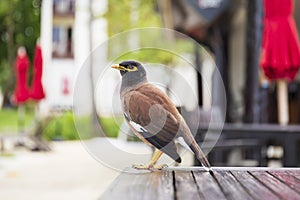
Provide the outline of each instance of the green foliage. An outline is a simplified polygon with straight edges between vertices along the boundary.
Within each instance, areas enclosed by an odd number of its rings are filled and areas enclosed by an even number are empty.
[[[28,56],[32,63],[33,56],[37,38],[40,36],[40,12],[41,0],[0,0],[0,19],[1,23],[0,28],[0,88],[5,95],[11,94],[14,88],[14,61],[16,56],[17,48],[20,46],[25,46]]]
[[[9,70],[9,68],[8,61],[4,59],[3,58],[2,63],[0,60],[0,89],[1,91],[5,89],[7,86],[8,78],[11,76],[9,75],[11,70]],[[0,50],[2,49],[1,47]],[[1,108],[1,104],[0,106]]]
[[[43,132],[43,136],[48,140],[76,140],[80,139],[79,134],[78,136],[77,130],[74,123],[74,117],[72,113],[71,112],[67,112],[61,116],[53,119],[46,125]],[[118,135],[119,127],[121,124],[123,120],[124,119],[120,117],[118,118],[113,118],[101,117],[100,120],[101,126],[107,137],[117,137]],[[81,135],[82,139],[87,139],[91,137],[93,137],[92,136],[88,134],[91,130],[89,120],[88,118],[83,117],[79,119],[77,119],[80,126],[85,126],[79,128],[82,133],[83,131],[88,135]]]
[[[155,10],[156,0],[150,0],[146,1],[138,0],[108,0],[108,10],[105,16],[108,22],[108,33],[110,37],[114,35],[134,28],[155,27],[161,27],[162,25],[161,20],[159,14]]]
[[[130,24],[130,15],[127,13],[130,13],[130,1],[126,0],[108,0],[108,10],[105,16],[108,21],[108,35],[111,36],[117,33],[122,32],[128,29],[128,24]],[[122,22],[122,23],[119,22],[123,21]]]
[[[67,112],[62,115],[62,116],[52,119],[45,127],[43,132],[43,136],[48,140],[76,140],[80,139],[76,127],[74,123],[74,117],[72,113],[71,112]],[[117,137],[118,135],[119,127],[123,121],[123,118],[119,117],[120,118],[113,118],[101,117],[100,120],[101,126],[107,137]],[[85,126],[80,128],[84,135],[79,135],[84,138],[80,138],[82,139],[88,139],[93,136],[88,134],[91,130],[90,124],[88,118],[83,117],[79,119],[77,119],[80,126]]]
[[[162,23],[159,14],[155,11],[156,1],[154,0],[150,0],[146,2],[139,0],[109,0],[108,6],[108,10],[105,16],[108,22],[108,35],[111,36],[126,31],[137,28],[154,27],[162,27]],[[148,50],[150,51],[145,51],[133,52],[122,56],[125,58],[140,60],[140,61],[144,60],[150,63],[151,58],[153,62],[168,63],[172,62],[172,57],[168,56],[162,52],[160,54],[154,51]],[[122,44],[122,49],[126,49],[126,47],[129,47],[133,42],[135,46],[145,42],[149,42],[150,38],[144,35],[135,35],[135,41],[129,38],[122,38],[121,41],[116,41],[116,43],[111,44],[108,48],[109,54],[108,52],[109,59],[115,59],[109,56],[114,54],[115,49],[121,48],[118,46]]]
[[[67,112],[57,117],[55,117],[49,120],[44,119],[39,123],[42,123],[43,137],[48,140],[76,140],[80,139],[76,128],[74,122],[74,117],[72,112]],[[18,129],[18,113],[17,109],[2,109],[0,112],[0,134],[17,134],[19,130]],[[117,137],[118,135],[119,127],[123,121],[122,117],[113,118],[105,117],[101,117],[99,120],[104,132],[107,137]],[[25,106],[24,128],[26,132],[33,128],[34,124],[34,112],[33,105],[29,104]],[[83,117],[76,120],[81,126],[80,128],[83,133],[81,134],[82,139],[88,139],[94,137],[91,133],[91,125],[89,119],[85,117]],[[101,136],[98,133],[97,136]]]
[[[4,109],[0,110],[0,135],[1,133],[10,134],[14,134],[18,133],[18,119],[19,121],[18,113],[17,109],[11,109],[13,108],[9,109]],[[33,111],[34,110],[29,107],[26,107],[25,109],[24,124],[25,129],[31,125],[33,121],[34,117]]]
[[[123,121],[123,117],[119,117],[115,118],[111,117],[101,117],[100,119],[100,123],[102,128],[105,133],[106,136],[109,137],[116,137],[118,136],[119,128],[121,125]]]
[[[161,63],[173,66],[177,63],[179,63],[181,58],[180,55],[176,54],[179,52],[172,52],[160,49],[148,48],[144,48],[146,49],[142,49],[135,51],[126,53],[126,54],[120,56],[115,62],[119,62],[123,60],[130,60],[132,59],[141,61],[143,63]],[[186,41],[185,43],[183,42],[179,42],[179,45],[182,45],[179,49],[183,52],[189,52],[193,50],[192,43]],[[174,45],[178,45],[177,43],[174,43]]]
[[[1,19],[0,33],[1,37],[0,42],[0,54],[1,62],[3,59],[7,59],[7,43],[9,39],[8,31],[9,27],[13,27],[13,37],[15,46],[13,47],[16,54],[16,48],[21,45],[25,46],[27,50],[28,56],[32,59],[37,38],[39,37],[40,33],[40,12],[41,0],[0,0],[0,21]]]
[[[108,22],[108,32],[109,36],[113,36],[117,34],[137,28],[141,28],[141,31],[137,31],[131,34],[122,34],[117,37],[112,39],[108,48],[108,59],[113,60],[115,62],[127,59],[133,59],[148,63],[159,63],[171,66],[175,66],[181,53],[191,53],[194,49],[192,40],[189,41],[180,37],[176,37],[174,41],[166,40],[166,32],[152,29],[148,30],[142,28],[148,28],[153,27],[162,28],[163,26],[161,17],[157,11],[155,0],[144,1],[140,0],[108,0],[108,10],[105,16]],[[143,48],[133,52],[126,52],[127,49],[133,49],[127,47],[133,47],[138,49],[140,47],[149,47],[151,46],[163,46],[167,49],[171,49],[175,52],[169,52],[158,49],[147,49]],[[113,57],[123,51],[127,53],[117,58]]]
[[[4,158],[13,158],[15,155],[11,153],[9,153],[3,152],[5,153],[0,152],[0,159],[1,157]]]
[[[73,114],[70,112],[66,112],[61,116],[54,118],[47,124],[46,124],[44,128],[43,135],[47,140],[77,140],[79,139],[79,135],[77,133],[76,126],[75,128]]]
[[[132,51],[134,52],[129,52],[123,55],[117,59],[117,62],[119,62],[123,60],[133,60],[131,59],[137,60],[143,63],[147,62],[148,63],[165,63],[165,64],[170,62],[173,61],[174,57],[174,54],[172,54],[169,52],[163,50],[157,49],[141,49],[143,50]]]

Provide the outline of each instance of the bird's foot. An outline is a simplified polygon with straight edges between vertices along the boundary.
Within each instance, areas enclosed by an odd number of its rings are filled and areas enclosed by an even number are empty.
[[[166,164],[154,165],[148,164],[144,164],[146,165],[133,165],[132,167],[138,170],[163,170],[161,169],[166,168],[169,166]]]

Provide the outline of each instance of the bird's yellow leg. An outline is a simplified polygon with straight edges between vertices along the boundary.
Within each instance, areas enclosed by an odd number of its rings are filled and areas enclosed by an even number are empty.
[[[156,164],[158,160],[161,156],[163,153],[163,152],[157,149],[156,149],[149,163],[144,165],[133,165],[133,168],[138,169],[145,169],[143,170],[152,169],[161,169],[167,166],[166,164],[160,165],[156,165]]]

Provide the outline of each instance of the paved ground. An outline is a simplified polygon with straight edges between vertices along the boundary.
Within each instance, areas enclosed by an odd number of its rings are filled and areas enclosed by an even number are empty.
[[[85,144],[89,146],[89,150],[94,151],[95,155],[101,155],[104,162],[113,164],[119,171],[105,166],[95,160],[82,144],[81,142],[51,142],[52,151],[47,153],[37,152],[31,152],[27,150],[9,150],[15,155],[12,157],[0,157],[0,200],[51,200],[55,199],[64,200],[97,200],[101,195],[119,174],[121,170],[133,164],[140,164],[148,162],[152,153],[151,149],[143,143],[137,142],[124,142],[123,140],[99,138],[88,141]],[[186,153],[183,159],[183,165],[190,165],[193,160],[192,154]],[[164,155],[159,162],[170,164],[171,159]]]
[[[51,200],[55,199],[64,200],[80,200],[85,199],[90,200],[97,199],[105,189],[106,189],[119,173],[102,165],[91,157],[83,147],[80,142],[55,142],[57,143],[52,143],[53,151],[49,153],[32,153],[28,151],[20,151],[14,152],[15,156],[11,158],[0,157],[0,200]]]

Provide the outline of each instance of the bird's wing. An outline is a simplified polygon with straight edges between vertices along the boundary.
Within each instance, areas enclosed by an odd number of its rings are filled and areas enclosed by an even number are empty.
[[[177,112],[176,108],[174,105],[164,93],[154,86],[148,84],[128,92],[123,96],[122,100],[125,118],[132,128],[137,132],[150,143],[167,154],[175,160],[179,158],[173,141],[178,132],[180,123],[176,118]]]
[[[137,88],[136,90],[131,91],[126,94],[124,105],[125,109],[124,109],[130,119],[134,122],[142,127],[150,133],[150,134],[155,135],[160,139],[167,142],[171,141],[176,135],[178,131],[180,121],[176,119],[177,112],[176,108],[166,95],[154,86],[145,85],[147,86]]]

